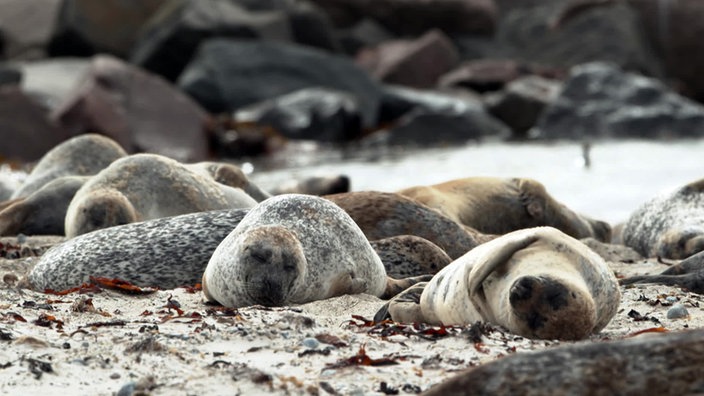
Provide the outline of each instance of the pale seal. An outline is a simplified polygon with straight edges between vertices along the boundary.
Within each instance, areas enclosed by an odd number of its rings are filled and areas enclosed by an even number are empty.
[[[671,193],[658,196],[645,203],[631,214],[623,228],[622,235],[623,243],[632,248],[645,257],[658,257],[674,259],[683,259],[691,255],[704,250],[704,179],[687,184]]]
[[[216,182],[211,178],[190,170],[184,165],[174,160],[155,154],[135,154],[115,161],[90,179],[77,191],[67,210],[65,222],[66,237],[72,237],[102,228],[134,222],[200,211],[253,207],[257,202],[240,189],[227,186]]]
[[[186,165],[186,167],[193,171],[213,178],[214,181],[232,187],[241,189],[258,202],[260,202],[272,196],[271,194],[263,190],[249,179],[241,169],[241,168],[233,164],[220,162],[205,161]]]
[[[336,194],[324,196],[345,210],[360,227],[369,240],[376,240],[401,235],[414,235],[425,239],[440,247],[453,259],[461,256],[490,237],[468,229],[438,211],[404,196],[394,193],[369,191]]]
[[[438,272],[422,290],[420,284],[403,293],[381,310],[376,319],[384,317],[387,311],[395,321],[397,316],[406,321],[448,325],[463,325],[484,321],[503,326],[513,333],[530,338],[575,340],[582,339],[603,329],[616,313],[620,302],[620,290],[615,276],[602,258],[579,241],[551,227],[538,227],[513,232],[480,245]]]
[[[114,161],[127,155],[123,148],[117,143],[111,139],[102,135],[94,134],[83,134],[65,141],[53,148],[42,157],[25,180],[22,186],[13,193],[12,199],[28,196],[49,182],[59,177],[66,176],[82,176],[93,175],[105,168]]]
[[[156,287],[167,289],[199,283],[208,261],[218,245],[237,225],[249,209],[233,209],[193,213],[107,228],[75,237],[48,250],[39,260],[28,276],[29,284],[38,291],[49,289],[59,291],[79,286],[89,281],[90,276],[122,279],[136,285]]]
[[[358,226],[342,209],[329,201],[315,196],[295,194],[286,194],[273,197],[261,203],[251,210],[215,250],[203,274],[203,292],[206,299],[231,307],[240,307],[253,305],[278,306],[304,303],[346,294],[364,293],[382,297],[394,294],[402,290],[399,281],[387,277],[383,264]]]
[[[526,396],[563,395],[583,396],[592,395],[690,395],[701,394],[704,389],[704,377],[701,370],[704,365],[704,330],[698,329],[638,337],[630,339],[605,342],[581,343],[551,348],[543,351],[513,354],[462,372],[422,393],[426,396],[471,395],[483,396],[504,395],[522,395]]]
[[[609,224],[576,213],[549,195],[542,184],[532,179],[516,178],[471,177],[453,180],[430,186],[414,186],[397,192],[439,210],[452,219],[486,234],[502,234],[521,229],[542,226],[552,226],[577,239],[592,237],[603,242],[611,241],[611,228]]]
[[[0,236],[12,236],[21,233],[27,235],[65,235],[64,222],[67,208],[76,193],[91,176],[61,176],[47,183],[26,197],[14,199],[10,205],[0,209]]]

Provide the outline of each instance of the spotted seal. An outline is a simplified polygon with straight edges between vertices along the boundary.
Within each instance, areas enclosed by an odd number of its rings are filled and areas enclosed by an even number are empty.
[[[426,286],[419,284],[398,296],[377,314],[377,321],[388,315],[395,320],[450,325],[471,324],[480,320],[504,326],[513,333],[530,338],[577,340],[599,331],[607,325],[618,309],[620,292],[616,278],[603,259],[577,240],[552,227],[536,227],[512,232],[478,246],[437,273]]]
[[[102,228],[139,221],[200,211],[234,208],[253,207],[257,202],[240,189],[227,186],[216,182],[212,179],[190,170],[185,165],[166,157],[154,154],[135,154],[115,161],[109,166],[88,180],[76,193],[67,210],[65,221],[66,236],[71,237]]]
[[[672,192],[660,195],[646,202],[632,213],[623,228],[622,233],[623,244],[632,248],[645,257],[658,257],[674,259],[683,259],[704,250],[704,178],[688,184]]]
[[[77,236],[48,250],[39,260],[28,276],[29,285],[40,292],[49,289],[57,291],[79,286],[88,281],[90,276],[122,279],[139,286],[155,286],[166,289],[199,283],[204,270],[214,250],[220,243],[237,225],[249,209],[230,209],[193,213],[116,226]]]
[[[59,144],[46,153],[38,162],[20,188],[14,191],[11,197],[13,199],[27,197],[49,182],[59,177],[72,175],[81,176],[94,175],[118,159],[128,155],[118,143],[103,135],[89,133],[76,136]]]
[[[203,274],[203,292],[206,299],[231,307],[240,307],[258,304],[268,306],[277,306],[304,303],[346,294],[365,293],[383,297],[395,294],[413,284],[387,277],[383,264],[355,222],[340,207],[325,199],[311,195],[285,194],[268,199],[253,208],[215,250]]]
[[[414,235],[425,239],[440,247],[453,259],[461,256],[482,242],[491,238],[478,232],[469,230],[438,211],[402,195],[394,193],[371,191],[363,191],[336,194],[323,196],[346,211],[359,226],[369,240],[377,240],[400,235]]]
[[[486,234],[502,234],[521,229],[542,226],[550,226],[558,229],[577,239],[591,237],[603,242],[611,241],[611,228],[609,224],[576,213],[549,195],[542,184],[532,179],[517,178],[471,177],[453,180],[430,186],[417,186],[399,190],[399,194],[409,197],[430,207],[438,209],[450,218]]]
[[[76,193],[91,176],[62,176],[50,181],[28,196],[14,199],[7,207],[0,209],[0,236],[11,236],[21,233],[27,235],[65,235],[64,224],[67,208]]]
[[[241,168],[233,164],[221,162],[205,161],[186,165],[187,168],[196,172],[213,178],[217,182],[232,187],[241,189],[258,202],[260,202],[272,196],[271,194],[263,190],[249,179],[241,169]]]

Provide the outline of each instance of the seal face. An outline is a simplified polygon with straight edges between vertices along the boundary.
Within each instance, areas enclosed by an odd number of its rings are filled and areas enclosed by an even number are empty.
[[[576,213],[549,195],[542,184],[532,179],[518,178],[509,179],[485,177],[471,177],[428,186],[418,186],[400,190],[399,193],[439,210],[452,219],[486,234],[503,234],[520,229],[544,226],[556,228],[575,238],[583,238],[592,237],[603,242],[611,241],[611,228],[609,224]]]
[[[633,212],[624,226],[622,235],[624,244],[632,248],[645,257],[660,257],[674,259],[683,259],[704,250],[704,179],[686,185],[669,194],[660,195],[647,202]]]
[[[105,136],[96,134],[83,134],[67,140],[56,146],[43,156],[28,176],[23,185],[13,193],[12,198],[26,197],[33,193],[52,180],[64,176],[84,176],[93,175],[105,168],[114,161],[128,155],[118,143]]]
[[[406,306],[393,306],[393,300],[387,308],[389,313],[404,311],[399,316],[408,317],[434,324],[452,325],[473,323],[480,320],[504,326],[513,333],[530,338],[577,340],[604,328],[616,313],[620,299],[620,291],[615,277],[602,258],[579,241],[551,227],[539,227],[509,233],[479,246],[453,262],[436,274],[423,290],[415,306],[408,297],[401,301]]]
[[[266,305],[282,305],[303,303],[345,294],[366,293],[381,296],[387,288],[387,277],[382,263],[357,225],[342,209],[327,200],[313,196],[294,194],[286,194],[267,199],[252,209],[232,232],[222,242],[212,256],[203,276],[203,289],[206,299],[231,307],[240,307],[257,304]]]
[[[122,279],[139,286],[154,286],[166,289],[186,285],[193,285],[199,282],[210,257],[220,243],[237,225],[246,213],[248,209],[233,209],[216,211],[200,212],[107,228],[73,238],[48,250],[38,261],[28,277],[33,288],[40,291],[48,289],[59,291],[79,286],[87,282],[91,276]]]
[[[137,154],[117,160],[89,180],[77,191],[68,208],[65,221],[66,237],[72,237],[99,229],[128,223],[201,211],[253,207],[257,202],[241,190],[218,183],[211,178],[191,171],[184,165],[174,160],[155,154]]]

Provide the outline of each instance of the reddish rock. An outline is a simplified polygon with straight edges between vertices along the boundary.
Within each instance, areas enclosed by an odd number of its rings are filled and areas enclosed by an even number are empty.
[[[96,56],[85,76],[84,81],[75,93],[53,112],[52,116],[73,135],[86,132],[99,132],[111,137],[130,152],[151,152],[161,154],[182,161],[196,161],[208,158],[208,140],[205,128],[207,113],[188,97],[173,87],[161,77],[150,74],[110,56]]]
[[[24,162],[37,160],[49,150],[62,141],[69,137],[68,133],[56,125],[52,123],[43,107],[21,91],[19,86],[15,85],[0,86],[0,142],[0,156],[3,160],[18,161]]]
[[[388,83],[404,85],[419,88],[429,88],[435,85],[439,77],[454,68],[459,63],[459,55],[452,41],[439,30],[432,30],[416,40],[396,40],[383,43],[374,48],[363,50],[357,55],[357,63],[378,79]]]
[[[0,5],[0,29],[4,38],[4,54],[7,59],[19,60],[43,58],[46,54],[45,50],[58,16],[61,0],[1,0]]]
[[[349,26],[366,17],[374,18],[387,28],[399,34],[419,35],[434,27],[449,33],[490,34],[494,31],[496,20],[496,7],[493,0],[312,0],[326,11],[338,26]]]

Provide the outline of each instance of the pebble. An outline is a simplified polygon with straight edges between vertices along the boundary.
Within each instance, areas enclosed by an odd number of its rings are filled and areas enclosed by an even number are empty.
[[[689,314],[687,310],[684,305],[678,303],[674,305],[668,310],[667,314],[667,318],[670,319],[678,319],[685,318],[689,316]]]
[[[666,301],[673,304],[676,303],[677,303],[678,300],[677,297],[672,296],[668,296],[667,298],[666,296]]]
[[[136,383],[134,382],[129,382],[121,387],[121,389],[117,392],[117,396],[131,396],[134,392],[136,387]]]
[[[314,338],[309,337],[304,339],[303,339],[301,343],[305,347],[309,349],[317,349],[320,344],[318,340]]]

